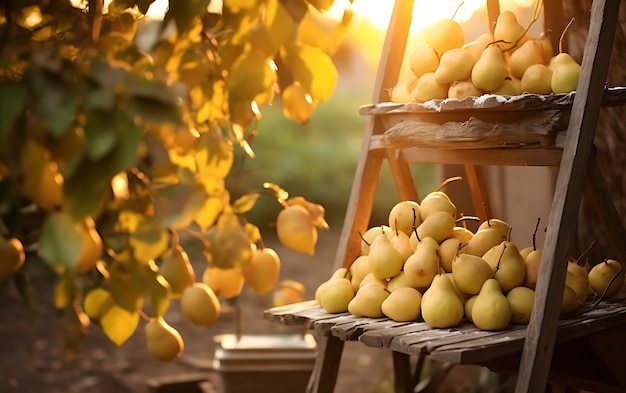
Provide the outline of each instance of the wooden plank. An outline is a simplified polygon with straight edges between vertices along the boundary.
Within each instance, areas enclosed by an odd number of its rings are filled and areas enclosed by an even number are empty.
[[[332,393],[335,387],[340,365],[344,344],[344,342],[335,337],[323,335],[325,336],[316,336],[318,355],[306,389],[306,393]]]
[[[539,279],[535,296],[535,305],[527,331],[528,333],[523,350],[520,370],[516,386],[515,393],[544,391],[550,367],[551,358],[557,331],[557,324],[565,280],[568,254],[574,237],[583,187],[599,113],[612,49],[620,2],[619,0],[597,0],[592,3],[591,21],[581,67],[581,73],[573,106],[561,163],[545,241]]]
[[[487,215],[487,211],[492,212],[491,205],[489,199],[488,190],[482,166],[476,165],[466,164],[465,169],[467,176],[468,183],[472,197],[474,210],[479,219],[484,222],[489,218]]]

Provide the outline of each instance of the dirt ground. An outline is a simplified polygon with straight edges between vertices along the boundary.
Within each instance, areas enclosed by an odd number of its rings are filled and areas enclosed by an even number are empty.
[[[181,313],[177,302],[173,302],[165,317],[167,321],[178,329],[185,341],[185,348],[181,358],[171,363],[161,363],[151,357],[144,344],[143,320],[133,335],[121,348],[110,342],[96,325],[92,325],[80,356],[71,365],[63,361],[60,350],[60,323],[53,308],[53,276],[40,273],[32,276],[31,283],[39,304],[39,314],[31,316],[20,302],[13,285],[8,282],[0,282],[0,392],[11,393],[153,393],[152,383],[194,377],[212,380],[216,388],[219,383],[211,367],[215,347],[214,336],[235,332],[237,319],[235,313],[224,313],[216,324],[209,328],[199,328],[188,323]],[[391,369],[391,353],[366,347],[356,343],[346,343],[335,392],[383,393],[392,391]],[[336,231],[321,232],[315,256],[310,257],[287,250],[276,243],[265,243],[278,251],[282,262],[281,277],[301,281],[307,288],[306,300],[313,297],[315,289],[331,272],[338,239]],[[240,299],[243,311],[243,333],[295,332],[293,329],[264,320],[263,311],[271,306],[271,295],[258,296],[246,287]],[[202,272],[203,262],[193,262],[197,272]]]

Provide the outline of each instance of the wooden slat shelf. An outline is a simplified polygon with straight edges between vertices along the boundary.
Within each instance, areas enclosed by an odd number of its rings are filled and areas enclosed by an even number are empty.
[[[464,321],[457,327],[446,329],[432,329],[424,322],[397,322],[387,318],[366,318],[356,317],[348,313],[328,314],[313,300],[265,310],[264,319],[286,325],[302,326],[320,335],[336,337],[343,341],[358,341],[367,346],[377,348],[386,348],[396,352],[412,355],[429,355],[434,360],[463,364],[483,364],[506,355],[511,355],[521,352],[526,336],[526,325],[512,325],[503,331],[485,331],[479,329],[469,321]],[[599,331],[626,324],[626,298],[600,302],[593,310],[559,320],[556,343],[562,343],[583,337],[595,331]]]

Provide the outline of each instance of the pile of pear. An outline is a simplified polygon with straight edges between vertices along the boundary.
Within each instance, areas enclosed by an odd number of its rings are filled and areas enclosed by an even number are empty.
[[[576,90],[580,73],[580,65],[570,55],[559,48],[559,53],[555,55],[550,37],[544,34],[534,37],[528,34],[527,29],[519,23],[515,14],[510,11],[503,11],[497,18],[493,33],[485,32],[471,42],[466,42],[463,28],[455,21],[448,18],[442,18],[425,31],[423,43],[419,44],[410,52],[405,60],[408,66],[400,76],[396,85],[388,90],[391,101],[399,103],[416,102],[422,103],[431,100],[453,98],[460,99],[487,94],[514,96],[526,93],[546,95],[554,93],[568,93]]]
[[[400,201],[388,213],[389,224],[372,227],[360,236],[362,240],[360,253],[349,266],[336,269],[328,280],[320,284],[315,293],[316,302],[328,313],[349,313],[358,317],[381,318],[385,317],[399,322],[424,321],[432,328],[449,328],[459,325],[463,321],[469,321],[482,330],[504,330],[512,324],[528,324],[535,299],[535,290],[543,251],[532,246],[519,249],[510,239],[511,227],[506,221],[495,218],[482,222],[474,232],[459,224],[455,205],[446,193],[435,190],[420,201]],[[561,308],[562,316],[577,312],[594,295],[613,296],[624,287],[624,272],[617,260],[606,260],[590,269],[572,258],[568,262],[567,275]]]

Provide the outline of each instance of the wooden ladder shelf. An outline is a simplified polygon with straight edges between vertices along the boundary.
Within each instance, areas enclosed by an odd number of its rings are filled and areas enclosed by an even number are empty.
[[[471,111],[445,112],[430,112],[419,105],[378,105],[387,100],[385,90],[394,85],[398,79],[407,41],[413,7],[413,0],[396,0],[382,53],[371,106],[362,108],[361,113],[370,115],[368,121],[335,262],[335,268],[348,265],[360,254],[360,234],[367,230],[383,160],[388,162],[402,200],[419,200],[408,163],[463,164],[465,168],[476,211],[482,212],[483,203],[489,203],[480,165],[525,166],[558,166],[558,173],[535,296],[535,304],[529,324],[497,332],[481,331],[468,322],[454,329],[431,329],[423,322],[400,323],[387,319],[358,318],[349,314],[327,314],[313,301],[266,310],[265,318],[284,324],[305,326],[318,336],[318,359],[306,392],[332,392],[335,386],[344,341],[358,340],[365,345],[389,349],[393,354],[396,392],[415,392],[419,374],[411,370],[408,356],[417,355],[421,363],[426,355],[445,364],[479,364],[497,370],[509,368],[517,373],[516,393],[545,391],[548,381],[558,380],[563,371],[559,369],[557,348],[562,344],[584,339],[590,336],[615,338],[626,323],[626,303],[624,298],[603,302],[591,311],[566,319],[559,318],[569,253],[575,236],[579,208],[584,189],[594,196],[595,204],[619,259],[626,262],[626,232],[609,195],[594,156],[593,140],[601,107],[607,104],[624,104],[623,89],[613,92],[604,88],[617,24],[620,0],[594,0],[578,87],[572,101],[565,103],[568,121],[565,126],[562,146],[547,148],[541,145],[500,148],[486,147],[456,149],[417,145],[401,147],[390,145],[384,134],[393,125],[410,118],[440,122],[477,113]],[[620,359],[606,362],[607,375],[598,376],[601,371],[590,369],[573,370],[580,388],[605,392],[626,390],[626,358],[622,354]],[[556,23],[557,31],[562,29],[562,11],[560,2],[546,0],[544,7],[546,23]],[[494,21],[497,14],[497,0],[487,0],[489,15]],[[623,336],[612,344],[625,349]],[[531,116],[539,112],[527,111],[524,116]],[[596,372],[596,377],[585,375]]]

